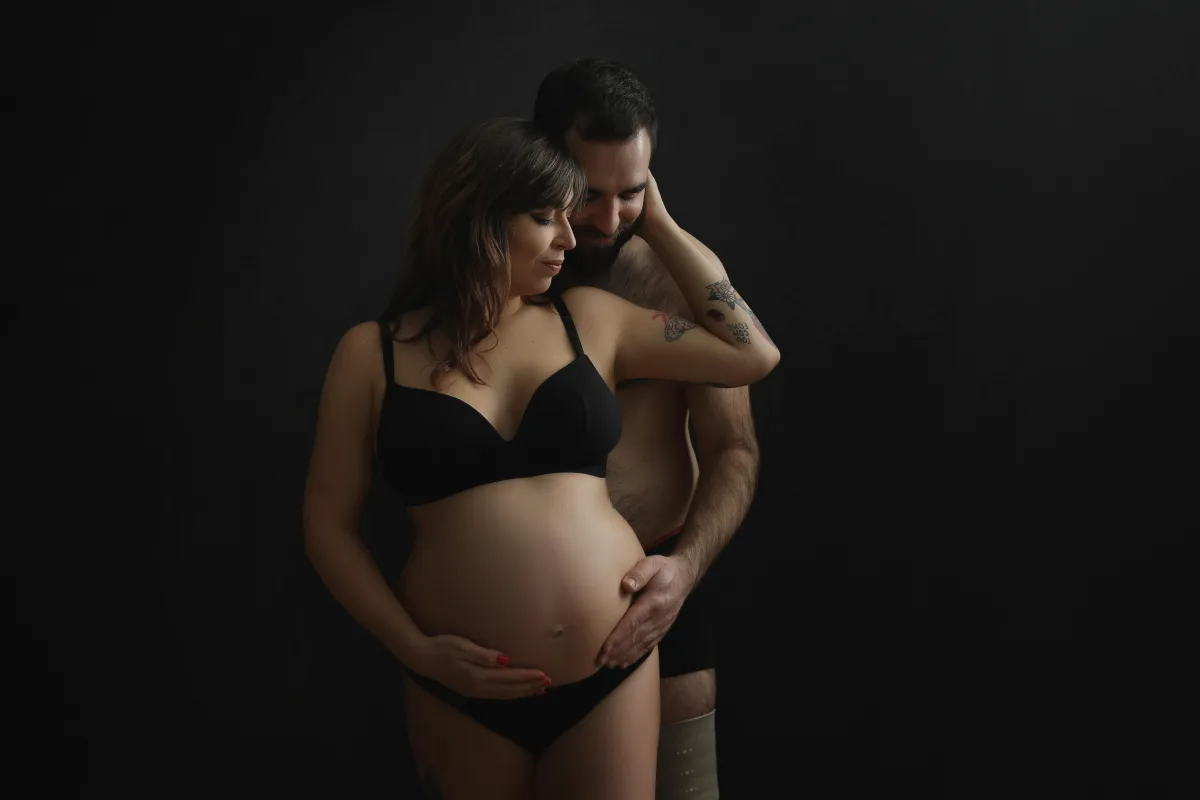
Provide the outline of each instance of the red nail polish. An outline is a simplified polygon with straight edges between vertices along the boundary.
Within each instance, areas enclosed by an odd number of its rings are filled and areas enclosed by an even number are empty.
[[[511,659],[505,655],[500,655],[497,660],[500,666],[506,666],[511,663]]]

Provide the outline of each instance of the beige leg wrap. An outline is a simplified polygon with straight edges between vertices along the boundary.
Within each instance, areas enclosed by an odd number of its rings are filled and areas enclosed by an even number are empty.
[[[656,800],[717,800],[718,794],[715,711],[699,717],[663,726],[660,733],[656,785]]]

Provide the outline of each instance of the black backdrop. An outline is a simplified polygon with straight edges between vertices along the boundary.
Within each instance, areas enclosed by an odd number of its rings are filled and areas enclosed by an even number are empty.
[[[784,351],[782,366],[753,391],[764,465],[755,508],[711,578],[722,585],[720,755],[725,796],[859,797],[911,790],[925,797],[1158,797],[1180,792],[1185,580],[1184,538],[1197,527],[1193,372],[1198,349],[1194,294],[1200,24],[1187,2],[743,2],[687,12],[634,4],[517,3],[500,12],[474,4],[406,12],[397,4],[177,9],[127,4],[106,12],[47,8],[15,16],[8,44],[20,53],[12,164],[35,180],[17,222],[4,306],[12,506],[6,563],[26,671],[13,682],[12,722],[40,775],[114,796],[186,797],[194,787],[243,787],[350,797],[413,796],[396,664],[327,597],[303,555],[298,518],[317,395],[331,349],[344,328],[379,313],[394,276],[415,182],[436,148],[465,123],[498,114],[528,114],[540,75],[566,58],[598,54],[628,63],[655,92],[663,121],[655,169],[671,213],[719,254]],[[406,530],[395,501],[377,489],[363,531],[388,572],[403,561]]]

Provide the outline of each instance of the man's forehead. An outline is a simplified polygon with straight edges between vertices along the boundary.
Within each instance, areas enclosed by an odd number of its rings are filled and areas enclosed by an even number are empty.
[[[584,141],[574,127],[566,133],[567,144],[573,155],[581,164],[587,173],[589,188],[606,193],[618,193],[630,190],[646,181],[649,166],[650,146],[645,131],[640,131],[634,138],[624,141],[609,142],[599,141]]]
[[[616,180],[612,179],[599,181],[593,181],[589,172],[587,195],[607,195],[630,194],[639,192],[645,188],[647,183],[644,177],[639,180],[635,177]]]

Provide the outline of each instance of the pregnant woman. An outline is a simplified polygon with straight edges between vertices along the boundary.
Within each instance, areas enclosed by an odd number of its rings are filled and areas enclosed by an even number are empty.
[[[652,175],[647,172],[642,236],[652,245],[687,298],[694,318],[653,313],[602,290],[582,286],[545,299],[566,251],[576,246],[567,216],[586,192],[584,173],[568,154],[525,120],[499,119],[474,126],[454,139],[435,161],[422,183],[410,236],[406,275],[380,320],[356,325],[341,337],[324,380],[305,498],[304,531],[308,555],[334,597],[396,656],[404,667],[409,736],[427,795],[450,798],[653,800],[659,724],[657,650],[616,668],[598,667],[598,650],[631,602],[620,578],[645,555],[633,531],[610,502],[604,480],[606,457],[621,435],[621,414],[612,390],[618,381],[647,378],[741,386],[758,381],[773,369],[780,357],[722,271],[704,258],[667,213]],[[376,467],[403,500],[416,528],[414,548],[393,594],[357,534],[360,509]]]

